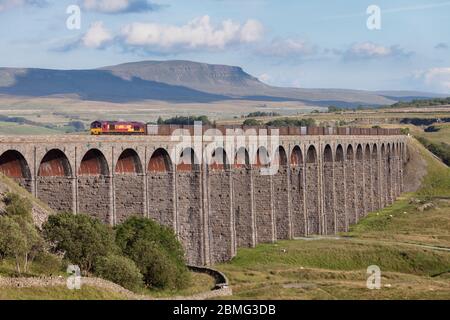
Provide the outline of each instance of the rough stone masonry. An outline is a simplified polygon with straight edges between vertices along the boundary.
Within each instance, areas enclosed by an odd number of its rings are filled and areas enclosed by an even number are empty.
[[[208,147],[206,141],[200,140],[200,151],[182,145],[171,136],[79,136],[0,136],[0,172],[13,178],[20,184],[55,210],[89,214],[113,225],[133,215],[145,216],[173,229],[185,247],[187,263],[195,265],[208,265],[229,260],[236,254],[237,247],[252,247],[259,243],[315,234],[327,235],[346,230],[369,212],[390,205],[403,190],[403,174],[406,158],[406,137],[401,135],[280,135],[276,145],[251,147],[252,138],[248,135],[242,145],[229,146],[226,140],[218,157],[219,151]],[[259,160],[262,155],[278,165],[278,170],[271,175],[262,174],[260,170],[268,165]],[[194,161],[216,157],[221,161]]]

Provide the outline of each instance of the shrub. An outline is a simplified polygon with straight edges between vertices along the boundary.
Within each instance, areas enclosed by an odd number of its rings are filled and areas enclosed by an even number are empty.
[[[133,260],[139,268],[144,277],[146,285],[158,288],[183,288],[188,284],[189,276],[184,261],[184,253],[181,245],[172,230],[166,227],[158,225],[157,223],[149,219],[138,217],[131,217],[122,224],[116,227],[116,242],[121,249],[123,253]]]
[[[33,271],[40,274],[54,275],[61,271],[62,271],[62,262],[60,257],[54,254],[44,251],[37,253],[35,260],[34,259],[35,263],[33,265]]]
[[[47,240],[54,244],[54,250],[63,252],[66,259],[79,266],[84,273],[92,272],[95,261],[98,257],[109,255],[108,254],[117,252],[117,247],[114,241],[114,233],[111,227],[103,223],[99,220],[83,214],[75,215],[68,213],[64,213],[56,215],[51,215],[43,227],[44,236]]]
[[[258,126],[262,124],[261,121],[259,121],[255,119],[246,119],[243,123],[243,125],[248,126]]]
[[[95,274],[100,277],[111,281],[120,285],[129,290],[135,291],[143,286],[143,277],[135,263],[130,259],[126,257],[117,255],[109,255],[107,256],[98,258],[95,265]]]
[[[21,197],[21,196],[15,193],[9,193],[5,194],[4,201],[6,205],[5,211],[8,216],[21,216],[25,218],[29,223],[33,222],[31,213],[32,209],[32,205],[29,199]]]

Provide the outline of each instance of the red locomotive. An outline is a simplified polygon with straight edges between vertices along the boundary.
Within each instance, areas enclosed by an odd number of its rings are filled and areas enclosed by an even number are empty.
[[[148,132],[146,131],[147,126],[145,123],[137,122],[114,121],[93,121],[91,125],[90,131],[91,135],[144,135]]]

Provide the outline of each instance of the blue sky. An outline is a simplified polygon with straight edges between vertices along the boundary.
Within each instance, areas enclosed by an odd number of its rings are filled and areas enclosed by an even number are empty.
[[[348,0],[344,1],[244,0],[77,0],[63,1],[41,0],[0,0],[0,66],[76,69],[97,67],[133,61],[180,59],[241,66],[246,71],[273,85],[300,87],[343,88],[378,90],[417,90],[450,93],[450,0]],[[371,5],[379,6],[381,16],[381,30],[369,30],[366,24],[369,15],[365,10]],[[65,12],[70,5],[78,5],[81,10],[80,29],[69,30],[65,21],[71,16]]]

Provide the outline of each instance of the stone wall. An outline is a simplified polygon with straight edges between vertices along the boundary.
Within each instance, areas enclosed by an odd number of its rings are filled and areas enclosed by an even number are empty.
[[[143,178],[141,175],[133,174],[117,174],[114,178],[115,209],[116,223],[119,223],[134,215],[144,215],[144,187]]]
[[[257,243],[262,243],[273,242],[275,238],[274,232],[273,207],[272,175],[261,175],[258,169],[253,172],[255,209],[256,233]]]
[[[74,179],[66,177],[37,177],[37,194],[40,200],[48,204],[50,208],[57,212],[69,212],[73,211],[74,189],[73,182],[74,184]]]
[[[175,223],[174,218],[174,191],[175,191],[173,182],[174,180],[173,172],[149,172],[147,178],[148,194],[147,198],[148,204],[148,209],[149,217],[159,223],[168,227],[174,228]]]
[[[287,239],[291,238],[291,234],[290,213],[289,211],[291,206],[289,202],[289,183],[288,166],[280,166],[280,170],[273,177],[274,205],[274,214],[276,226],[276,239]]]
[[[303,165],[300,167],[296,166],[291,168],[290,181],[290,189],[291,211],[292,237],[301,237],[306,235],[306,221],[304,209],[305,209],[304,204],[304,170]]]
[[[307,231],[307,235],[318,234],[320,233],[320,221],[319,200],[320,196],[319,191],[319,180],[318,165],[313,163],[306,163],[306,209]]]
[[[348,227],[347,212],[347,196],[345,170],[345,165],[344,161],[336,161],[334,169],[335,193],[335,200],[334,204],[336,217],[336,226],[337,232],[347,231]]]
[[[232,258],[234,251],[234,247],[232,222],[231,174],[230,172],[222,171],[216,171],[212,172],[209,172],[208,181],[208,193],[209,197],[208,201],[209,205],[209,239],[210,261],[212,263],[224,262]]]
[[[253,208],[253,196],[252,171],[244,168],[233,169],[233,207],[235,223],[236,242],[238,247],[253,247],[255,243],[254,213]]]
[[[78,212],[91,215],[101,220],[106,223],[110,223],[112,217],[110,215],[111,211],[110,196],[110,190],[111,192],[110,183],[111,177],[103,176],[80,176],[78,179]]]
[[[178,172],[177,177],[177,233],[184,247],[186,254],[186,258],[189,264],[196,265],[200,265],[204,264],[203,221],[202,199],[201,176],[200,172]]]

